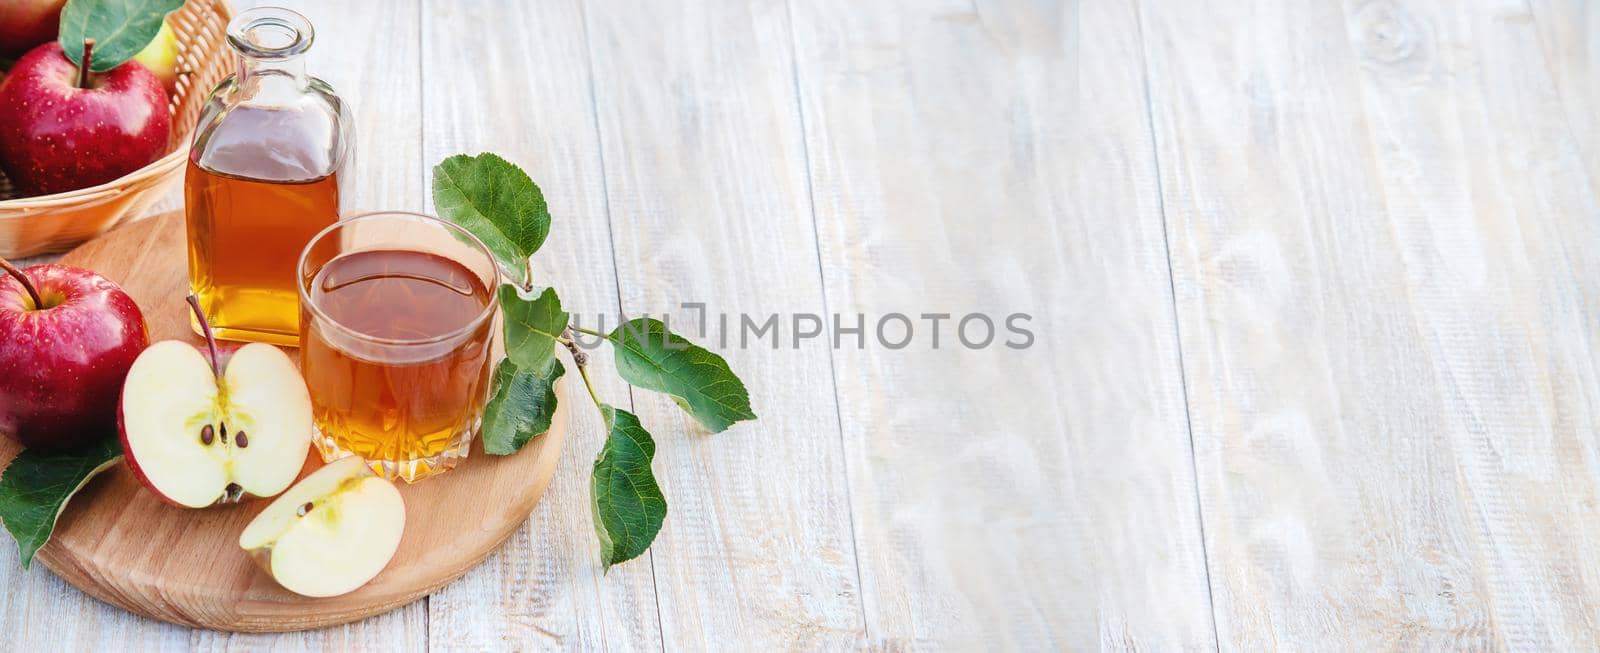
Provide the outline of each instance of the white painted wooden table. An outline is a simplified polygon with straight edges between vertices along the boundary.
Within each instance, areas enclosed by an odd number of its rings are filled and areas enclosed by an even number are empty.
[[[672,508],[650,555],[601,575],[589,518],[587,468],[602,439],[595,415],[580,410],[555,484],[508,547],[443,592],[386,616],[320,632],[268,637],[197,632],[139,619],[85,597],[46,572],[0,559],[2,629],[9,648],[645,649],[1044,648],[1173,650],[1592,649],[1600,646],[1600,46],[1600,5],[1583,0],[923,1],[393,0],[380,2],[296,2],[320,28],[311,64],[358,108],[361,169],[352,206],[428,210],[430,165],[455,152],[497,151],[527,168],[544,188],[557,221],[538,266],[587,315],[675,311],[687,300],[733,315],[887,314],[943,313],[1033,314],[1033,347],[972,349],[920,335],[904,350],[812,339],[778,348],[718,346],[748,382],[761,421],[708,437],[659,396],[628,393],[597,356],[602,391],[650,423],[660,446],[655,468]]]

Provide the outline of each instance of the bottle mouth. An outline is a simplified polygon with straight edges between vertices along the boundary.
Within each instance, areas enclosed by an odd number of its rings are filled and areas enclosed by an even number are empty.
[[[299,56],[310,48],[314,39],[314,30],[308,19],[293,10],[280,7],[257,7],[242,12],[230,21],[227,30],[227,38],[231,46],[240,53],[253,58],[265,60],[282,60]]]

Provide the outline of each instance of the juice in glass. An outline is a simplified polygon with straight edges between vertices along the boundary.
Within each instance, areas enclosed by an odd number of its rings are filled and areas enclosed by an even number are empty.
[[[489,381],[496,272],[487,252],[476,252],[449,230],[459,228],[426,216],[388,213],[357,217],[329,228],[311,242],[302,260],[301,361],[319,434],[318,445],[326,459],[358,454],[387,477],[413,481],[450,469],[464,457],[479,426]]]

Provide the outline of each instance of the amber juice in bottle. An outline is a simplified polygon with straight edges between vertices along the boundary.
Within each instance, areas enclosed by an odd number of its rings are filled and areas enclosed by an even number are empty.
[[[191,287],[219,338],[291,345],[298,344],[299,301],[296,285],[296,265],[300,251],[319,230],[338,220],[341,211],[340,176],[351,151],[348,110],[326,84],[305,74],[301,57],[312,41],[312,26],[296,13],[276,7],[246,10],[229,24],[228,41],[237,54],[238,70],[217,87],[200,116],[185,177],[185,193]]]
[[[464,454],[468,436],[477,429],[488,384],[491,321],[480,318],[493,299],[480,277],[450,258],[422,251],[370,250],[339,255],[326,263],[309,283],[301,361],[320,437],[319,443],[329,458],[351,452],[371,462],[395,461],[395,467],[378,472],[412,481],[443,470]]]

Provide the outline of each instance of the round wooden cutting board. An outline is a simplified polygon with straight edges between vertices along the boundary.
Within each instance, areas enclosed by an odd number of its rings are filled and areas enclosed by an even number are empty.
[[[96,478],[68,504],[49,543],[38,552],[36,560],[90,595],[138,614],[182,625],[238,632],[290,631],[341,624],[395,609],[442,587],[480,562],[523,523],[551,481],[567,427],[565,400],[554,414],[551,429],[513,456],[486,456],[475,441],[471,455],[452,472],[410,485],[399,482],[407,513],[404,537],[393,560],[372,582],[347,595],[321,599],[304,598],[282,589],[237,546],[238,534],[270,499],[249,499],[237,505],[188,510],[167,505],[141,486],[123,463]],[[151,341],[177,339],[203,344],[190,330],[184,299],[188,291],[183,215],[170,213],[127,224],[67,254],[60,262],[96,270],[120,284],[136,300],[147,321]],[[0,460],[8,461],[18,450],[12,440],[0,438]],[[313,447],[301,475],[323,464]]]

